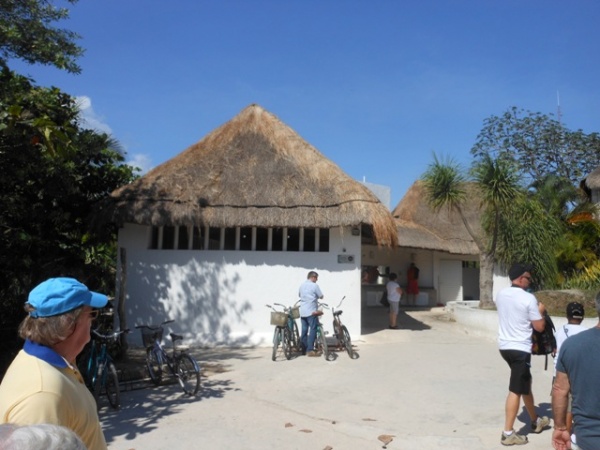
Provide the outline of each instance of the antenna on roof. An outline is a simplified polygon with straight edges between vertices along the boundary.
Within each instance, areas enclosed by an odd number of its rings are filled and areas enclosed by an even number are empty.
[[[557,89],[557,119],[559,123],[560,124],[561,124],[562,118],[562,113],[560,105],[560,99],[559,92]]]

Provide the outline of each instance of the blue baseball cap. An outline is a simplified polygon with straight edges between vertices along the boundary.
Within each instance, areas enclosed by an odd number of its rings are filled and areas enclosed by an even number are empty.
[[[108,298],[106,295],[90,291],[85,285],[74,279],[62,277],[48,279],[37,286],[30,292],[27,303],[36,309],[30,312],[30,316],[34,318],[43,317],[49,317],[63,314],[85,305],[95,308],[102,308],[107,304]]]

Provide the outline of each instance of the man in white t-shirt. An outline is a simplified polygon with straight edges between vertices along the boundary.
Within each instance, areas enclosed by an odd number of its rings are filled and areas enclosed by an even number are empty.
[[[534,295],[526,291],[532,283],[531,266],[518,263],[511,267],[508,274],[511,281],[511,286],[503,289],[498,293],[496,301],[499,323],[498,344],[501,355],[511,369],[508,395],[506,399],[505,410],[505,421],[504,430],[501,436],[501,444],[506,446],[513,445],[522,445],[528,442],[527,437],[516,433],[513,428],[520,405],[521,398],[530,417],[532,432],[539,433],[550,425],[550,420],[547,416],[539,417],[536,412],[532,390],[531,362],[532,330],[543,331],[545,327],[545,321],[543,317],[545,306],[536,299]]]

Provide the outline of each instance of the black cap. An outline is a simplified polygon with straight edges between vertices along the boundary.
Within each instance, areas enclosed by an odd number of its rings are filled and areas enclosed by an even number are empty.
[[[566,312],[566,314],[568,318],[579,319],[583,319],[584,317],[584,306],[581,304],[577,302],[572,302],[567,305]]]
[[[532,269],[533,268],[529,265],[520,263],[514,263],[510,268],[508,272],[509,279],[512,281],[518,278],[524,274],[526,272],[527,272],[531,273]]]

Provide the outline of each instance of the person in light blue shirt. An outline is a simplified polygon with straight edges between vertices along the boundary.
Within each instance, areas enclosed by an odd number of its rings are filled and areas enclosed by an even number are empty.
[[[318,300],[324,297],[317,283],[318,275],[316,271],[310,271],[307,276],[307,280],[303,282],[299,289],[300,305],[300,311],[302,330],[301,337],[302,353],[312,357],[319,356],[318,352],[314,351],[314,345],[316,337],[316,329],[319,312],[318,307]]]

